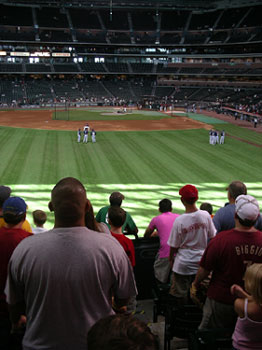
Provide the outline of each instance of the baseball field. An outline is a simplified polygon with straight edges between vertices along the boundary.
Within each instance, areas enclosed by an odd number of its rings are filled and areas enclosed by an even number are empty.
[[[47,227],[52,227],[54,215],[47,210],[51,189],[58,180],[64,177],[71,176],[78,178],[85,185],[96,214],[100,207],[107,205],[110,192],[121,191],[126,198],[122,206],[131,213],[142,235],[151,218],[158,214],[158,201],[164,198],[171,198],[175,212],[182,212],[183,208],[178,195],[179,188],[188,183],[196,185],[199,190],[199,203],[209,201],[213,206],[215,211],[227,201],[225,187],[233,180],[240,180],[246,183],[249,194],[254,195],[262,205],[262,134],[260,129],[254,130],[246,128],[244,124],[234,125],[228,120],[222,120],[217,116],[206,113],[196,114],[173,113],[169,115],[156,112],[132,111],[132,113],[118,113],[115,109],[93,109],[61,111],[45,110],[36,110],[0,111],[0,154],[1,158],[0,183],[10,186],[14,194],[24,197],[28,205],[28,219],[32,223],[31,212],[36,209],[43,209],[49,213]],[[86,122],[97,131],[97,142],[92,144],[90,136],[87,144],[77,143],[77,128],[83,129]],[[226,131],[225,145],[209,145],[208,130],[212,127]]]

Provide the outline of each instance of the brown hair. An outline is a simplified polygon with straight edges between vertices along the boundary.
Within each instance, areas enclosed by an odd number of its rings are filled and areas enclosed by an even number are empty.
[[[108,210],[108,218],[112,224],[114,226],[120,228],[118,227],[122,227],[125,222],[126,218],[126,212],[121,208],[117,206],[110,206]]]
[[[85,223],[86,227],[90,229],[91,230],[95,231],[100,232],[99,226],[95,218],[93,208],[91,203],[89,201],[90,205],[89,208],[85,215]]]
[[[87,337],[88,350],[153,350],[158,350],[159,348],[158,340],[157,336],[153,334],[148,326],[140,320],[132,316],[123,314],[118,314],[111,316],[109,316],[98,321],[90,330]]]
[[[46,223],[47,217],[47,216],[45,212],[41,210],[36,210],[32,212],[34,223],[37,225],[44,225],[45,221]]]

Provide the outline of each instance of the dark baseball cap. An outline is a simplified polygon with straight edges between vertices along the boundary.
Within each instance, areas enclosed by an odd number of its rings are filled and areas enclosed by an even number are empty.
[[[24,200],[20,197],[10,197],[4,202],[3,207],[3,214],[10,213],[10,214],[19,215],[26,213],[27,206]]]

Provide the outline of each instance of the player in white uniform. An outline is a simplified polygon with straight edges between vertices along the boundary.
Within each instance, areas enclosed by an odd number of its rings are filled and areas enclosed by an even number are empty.
[[[80,143],[81,141],[81,131],[82,130],[78,129],[77,136],[77,142]]]
[[[96,132],[93,128],[91,132],[92,142],[95,143],[96,141]]]

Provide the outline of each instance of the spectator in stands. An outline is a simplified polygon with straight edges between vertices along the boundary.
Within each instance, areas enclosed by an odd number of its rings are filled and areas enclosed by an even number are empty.
[[[172,266],[172,282],[170,290],[170,294],[173,295],[178,303],[187,303],[190,286],[197,272],[200,260],[209,240],[215,236],[216,231],[211,218],[208,212],[200,210],[196,207],[196,202],[198,199],[198,191],[196,187],[192,185],[187,185],[182,187],[179,191],[183,205],[185,206],[185,213],[180,216],[175,220],[168,242],[170,249],[169,260]],[[175,260],[174,258],[174,254],[176,254]]]
[[[117,206],[113,206],[108,208],[108,218],[109,224],[111,228],[110,230],[113,237],[116,238],[123,247],[127,255],[128,256],[132,266],[133,268],[135,265],[135,252],[134,245],[131,239],[130,239],[124,235],[122,231],[122,227],[126,219],[126,212],[121,208]]]
[[[125,251],[129,259],[132,266],[133,268],[135,265],[135,249],[132,240],[125,236],[122,232],[122,227],[125,221],[126,217],[126,212],[121,208],[117,206],[113,206],[108,209],[108,219],[111,229],[111,235],[121,244]],[[129,302],[127,306],[126,311],[130,313],[136,311],[136,295],[132,295],[134,296],[131,296]]]
[[[234,328],[236,320],[236,314],[234,310],[234,297],[230,291],[231,284],[237,284],[243,287],[243,278],[247,264],[258,263],[262,263],[262,232],[256,230],[254,225],[259,214],[259,207],[258,203],[254,197],[247,195],[241,195],[236,198],[235,205],[235,228],[221,233],[211,240],[205,251],[201,260],[199,269],[192,285],[191,291],[192,299],[196,294],[201,282],[212,272],[212,276],[208,290],[207,297],[203,310],[203,318],[199,327],[200,329],[211,328]]]
[[[137,350],[159,350],[159,345],[157,336],[153,334],[148,326],[143,321],[131,316],[120,314],[107,317],[100,320],[92,327],[88,334],[87,339],[88,350]]]
[[[24,239],[32,235],[28,232],[22,229],[22,225],[25,219],[26,215],[26,204],[22,198],[18,197],[9,197],[3,204],[2,212],[6,223],[5,227],[0,228],[0,326],[0,349],[7,349],[8,340],[10,332],[11,324],[9,319],[8,306],[5,300],[5,296],[4,291],[5,286],[7,277],[7,271],[8,263],[13,252],[17,245]]]
[[[166,283],[169,277],[171,268],[168,257],[169,257],[169,251],[170,249],[167,243],[169,236],[175,220],[179,215],[179,214],[172,213],[172,202],[168,199],[162,199],[159,203],[159,211],[161,214],[153,218],[150,223],[145,232],[144,237],[152,237],[159,236],[160,242],[160,246],[159,251],[156,256],[154,266],[154,270],[155,278],[162,283]]]
[[[234,303],[234,307],[235,311],[238,315],[238,317],[233,336],[233,345],[235,349],[262,349],[262,307],[261,309],[262,301],[262,264],[253,264],[247,268],[244,278],[245,292],[239,285],[233,285],[231,288],[231,293],[237,297]]]
[[[205,202],[200,205],[200,210],[203,210],[208,212],[213,219],[213,206],[209,203]]]
[[[10,259],[8,279],[5,291],[10,310],[11,321],[16,324],[22,312],[26,310],[27,324],[23,344],[25,348],[39,350],[43,348],[43,343],[46,348],[59,350],[70,349],[84,349],[87,345],[86,332],[101,318],[114,314],[112,307],[112,294],[118,307],[127,304],[128,298],[137,293],[131,265],[125,252],[116,240],[110,235],[100,234],[85,228],[85,213],[89,205],[84,186],[76,178],[64,178],[53,188],[49,205],[50,210],[54,211],[55,221],[54,229],[42,234],[33,236],[20,243]]]
[[[47,219],[47,216],[45,212],[41,210],[36,210],[32,212],[34,224],[37,226],[32,229],[34,234],[37,234],[41,232],[47,231],[47,229],[43,227]]]
[[[116,206],[120,207],[124,198],[125,198],[123,194],[119,192],[114,192],[110,195],[109,199],[110,205],[104,207],[100,209],[96,216],[97,223],[98,222],[105,222],[110,229],[110,226],[108,220],[108,210],[110,206]],[[136,225],[130,214],[126,211],[126,219],[124,224],[122,227],[122,232],[130,235],[132,234],[136,236],[137,236],[137,234],[138,230]]]
[[[219,209],[216,213],[213,219],[214,224],[217,230],[217,233],[234,228],[235,226],[235,218],[234,220],[235,212],[235,201],[238,196],[243,194],[245,195],[247,194],[247,190],[246,186],[243,182],[239,181],[234,181],[230,183],[230,184],[227,188],[227,194],[229,202],[229,204]],[[261,230],[262,230],[262,222],[261,217],[259,214],[255,227]]]
[[[11,188],[6,186],[0,186],[0,228],[6,226],[6,223],[3,216],[3,211],[2,209],[4,201],[10,197],[11,193]],[[32,233],[32,230],[30,225],[28,221],[25,218],[24,222],[23,220],[22,229],[30,233]]]

